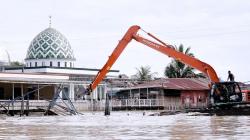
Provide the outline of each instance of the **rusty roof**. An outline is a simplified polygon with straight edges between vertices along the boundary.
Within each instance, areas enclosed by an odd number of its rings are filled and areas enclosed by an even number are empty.
[[[162,79],[150,81],[145,83],[136,85],[130,88],[134,89],[141,88],[161,88],[168,89],[185,90],[209,90],[209,86],[208,86],[210,82],[206,79],[196,78],[165,78],[167,79]]]

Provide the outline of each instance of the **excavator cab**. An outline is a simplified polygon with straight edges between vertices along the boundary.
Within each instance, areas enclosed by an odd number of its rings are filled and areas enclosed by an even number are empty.
[[[220,104],[235,103],[242,102],[242,94],[241,89],[238,83],[236,82],[217,82],[212,85],[212,87],[210,95],[210,101],[212,105]]]

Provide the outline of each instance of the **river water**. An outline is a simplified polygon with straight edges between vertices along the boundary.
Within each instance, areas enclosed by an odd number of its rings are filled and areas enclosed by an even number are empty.
[[[131,139],[135,140],[142,139],[158,139],[162,140],[169,139],[199,139],[197,140],[206,139],[250,139],[250,116],[192,116],[189,114],[181,114],[166,116],[148,116],[149,112],[148,111],[144,117],[142,112],[111,112],[111,116],[107,117],[103,115],[103,111],[98,113],[84,113],[84,115],[70,116],[54,116],[32,117],[0,117],[0,139],[74,139],[112,140],[121,139]]]

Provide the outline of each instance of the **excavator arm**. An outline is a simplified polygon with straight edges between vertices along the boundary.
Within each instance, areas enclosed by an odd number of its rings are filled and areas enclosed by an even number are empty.
[[[92,92],[103,79],[117,59],[131,40],[133,39],[147,46],[164,54],[192,67],[202,72],[208,76],[210,78],[211,82],[219,82],[219,79],[215,71],[210,65],[205,63],[201,61],[196,58],[189,56],[177,51],[170,45],[168,45],[149,33],[147,33],[148,35],[158,41],[159,43],[154,42],[140,36],[137,33],[140,28],[140,26],[134,25],[135,26],[131,26],[123,37],[119,42],[115,49],[112,53],[108,60],[101,70],[98,73],[91,84],[89,86],[87,90],[88,93]]]
[[[164,43],[166,45],[163,45],[156,43],[144,38],[139,36],[140,35],[134,35],[133,38],[137,41],[153,49],[158,51],[183,63],[189,65],[189,66],[198,70],[205,74],[209,77],[212,82],[219,82],[219,79],[215,71],[210,65],[199,60],[198,59],[191,56],[186,55],[180,52],[175,50],[171,45],[167,45]]]
[[[89,86],[87,90],[87,92],[92,92],[97,86],[104,78],[108,72],[111,68],[112,66],[123,51],[129,42],[133,39],[133,35],[137,33],[140,28],[139,26],[133,26],[128,29],[128,30],[121,40],[120,40],[118,44],[114,50],[106,63],[102,68],[97,74],[93,81],[92,82]]]

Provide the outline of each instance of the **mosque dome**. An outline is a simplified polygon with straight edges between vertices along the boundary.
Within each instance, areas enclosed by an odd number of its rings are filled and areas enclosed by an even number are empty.
[[[64,35],[63,35],[55,29],[53,28],[47,28],[36,36],[32,41],[29,47],[26,57],[26,59],[75,59],[74,57],[73,50],[72,50],[69,42]]]
[[[75,61],[75,58],[70,44],[66,37],[58,31],[56,29],[49,27],[38,34],[31,42],[27,52],[25,60],[26,64],[26,66],[32,67],[42,66],[56,66],[61,67],[62,65],[58,64],[61,63],[65,63],[62,67],[68,67],[68,65],[70,65],[69,67],[72,67],[72,62]],[[33,66],[32,65],[34,62]]]
[[[10,60],[9,53],[4,49],[0,47],[0,66],[5,66],[10,65]]]

